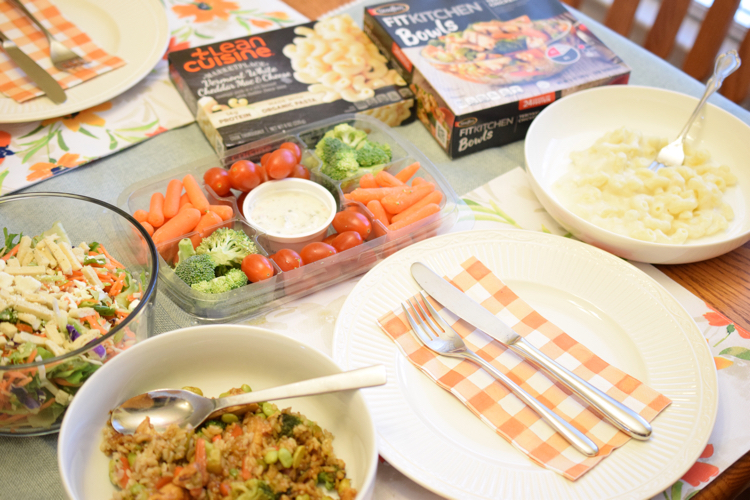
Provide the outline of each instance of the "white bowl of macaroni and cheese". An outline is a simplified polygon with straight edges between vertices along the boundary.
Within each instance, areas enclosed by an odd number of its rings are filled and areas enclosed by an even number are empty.
[[[566,97],[546,108],[533,122],[526,137],[525,148],[526,165],[532,187],[543,206],[564,228],[583,241],[630,260],[662,264],[677,264],[706,260],[731,251],[750,240],[750,168],[746,165],[750,154],[750,127],[727,111],[708,104],[691,128],[685,143],[686,159],[682,166],[664,168],[654,172],[647,169],[660,149],[675,138],[698,102],[698,98],[657,88],[618,85],[589,89]]]

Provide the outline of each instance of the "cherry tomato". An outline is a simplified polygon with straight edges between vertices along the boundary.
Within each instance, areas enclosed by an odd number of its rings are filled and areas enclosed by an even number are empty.
[[[261,177],[258,172],[257,166],[253,163],[245,160],[241,160],[234,163],[229,170],[229,178],[232,189],[233,188],[243,192],[247,192],[258,186],[261,182]]]
[[[338,236],[338,233],[333,233],[325,238],[322,242],[331,245],[333,240]]]
[[[348,231],[356,231],[361,236],[363,240],[368,237],[372,229],[371,223],[367,217],[360,213],[352,211],[343,211],[336,214],[332,222],[333,227],[339,234]]]
[[[286,149],[290,151],[294,154],[296,158],[296,162],[299,162],[301,158],[301,151],[298,145],[292,142],[286,142],[280,145],[280,149]]]
[[[238,208],[240,212],[244,217],[243,207],[245,198],[247,197],[248,193],[249,192],[244,192],[238,197],[237,198],[237,202]]]
[[[293,152],[287,149],[276,149],[268,159],[266,165],[266,171],[269,177],[275,179],[282,179],[288,177],[292,172],[297,162]]]
[[[290,176],[294,178],[300,178],[310,180],[311,176],[309,169],[303,166],[298,164],[294,168]]]
[[[223,197],[229,195],[231,191],[231,188],[229,172],[223,168],[219,167],[214,167],[209,169],[205,172],[203,177],[204,183],[210,187],[217,195]]]
[[[271,155],[271,152],[267,152],[269,153],[265,153],[261,158],[260,163],[263,167],[264,166],[267,164],[268,159]]]
[[[328,257],[337,253],[336,249],[332,246],[322,242],[314,242],[304,246],[300,253],[303,264],[306,265]]]
[[[241,265],[241,269],[246,275],[250,282],[255,283],[269,278],[274,275],[274,269],[270,260],[265,256],[258,254],[250,254],[244,258]]]
[[[302,264],[302,259],[298,253],[290,249],[282,249],[270,257],[280,267],[282,271],[287,272],[299,268]]]
[[[267,173],[267,167],[262,164],[256,164],[259,174],[261,178],[261,183],[267,182],[269,179],[269,177]]]
[[[359,233],[355,231],[346,231],[337,235],[333,240],[331,244],[339,253],[344,251],[362,244],[363,240]]]

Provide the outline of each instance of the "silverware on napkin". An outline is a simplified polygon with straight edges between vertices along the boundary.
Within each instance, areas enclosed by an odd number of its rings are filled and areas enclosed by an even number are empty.
[[[54,66],[61,71],[68,71],[73,70],[86,63],[86,60],[58,41],[47,29],[23,4],[20,0],[9,0],[9,2],[24,13],[43,33],[47,38],[50,50],[50,58]]]
[[[590,384],[545,355],[498,318],[467,295],[438,275],[422,262],[414,262],[411,267],[412,275],[419,285],[441,304],[456,315],[505,345],[513,352],[530,361],[560,382],[588,403],[619,429],[635,439],[647,440],[652,432],[652,427],[643,417]]]
[[[2,41],[2,48],[6,53],[18,66],[54,103],[59,104],[66,101],[67,97],[64,90],[56,80],[30,57],[26,54],[11,40],[0,31],[0,41]]]

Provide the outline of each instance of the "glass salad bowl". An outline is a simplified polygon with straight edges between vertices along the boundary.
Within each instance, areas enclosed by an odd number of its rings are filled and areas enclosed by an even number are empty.
[[[158,255],[150,238],[132,216],[109,204],[89,197],[62,193],[28,193],[0,198],[0,227],[5,228],[0,244],[0,427],[0,436],[24,436],[54,433],[59,429],[63,415],[79,388],[99,368],[127,348],[151,335],[153,331],[153,310],[158,272]]]

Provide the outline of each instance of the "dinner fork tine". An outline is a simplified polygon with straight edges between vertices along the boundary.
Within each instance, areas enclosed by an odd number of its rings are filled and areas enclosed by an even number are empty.
[[[54,37],[42,24],[23,4],[20,0],[10,0],[8,1],[22,11],[27,17],[37,25],[47,38],[50,49],[50,58],[54,66],[58,69],[64,71],[68,71],[76,68],[86,63],[86,60],[58,41]]]
[[[507,387],[513,394],[530,407],[546,422],[556,431],[562,435],[571,445],[586,456],[595,456],[599,451],[596,444],[570,424],[529,394],[507,376],[487,362],[466,346],[463,340],[448,323],[444,321],[429,303],[426,294],[422,293],[426,306],[435,316],[428,314],[417,300],[417,306],[424,313],[425,321],[409,299],[401,304],[416,339],[423,345],[437,354],[452,357],[467,359],[476,363]],[[436,325],[435,320],[444,326],[442,330]],[[431,327],[425,320],[430,321]]]

